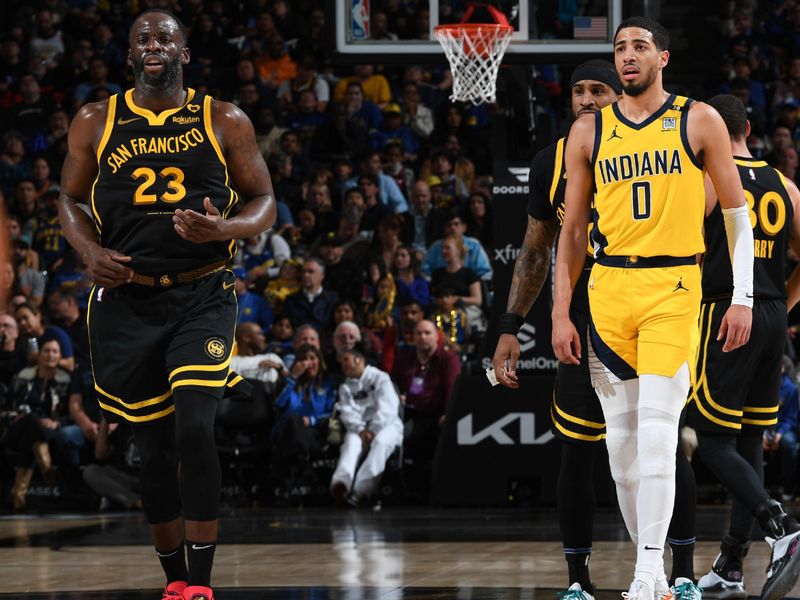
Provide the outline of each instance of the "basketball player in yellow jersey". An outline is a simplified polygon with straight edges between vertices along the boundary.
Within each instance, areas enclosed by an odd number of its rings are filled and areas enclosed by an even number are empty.
[[[623,99],[597,113],[596,119],[577,119],[569,134],[565,160],[567,172],[566,210],[556,261],[552,338],[555,354],[562,363],[577,364],[583,341],[569,319],[569,304],[584,261],[591,202],[594,194],[594,227],[592,235],[596,261],[587,286],[590,306],[589,361],[592,382],[599,397],[607,426],[607,449],[622,513],[638,552],[634,576],[627,598],[631,600],[653,600],[656,579],[662,575],[664,545],[675,496],[674,469],[679,417],[686,400],[697,343],[701,279],[695,256],[703,252],[704,170],[709,173],[719,196],[733,259],[734,289],[732,304],[718,331],[728,351],[745,344],[749,337],[752,301],[753,237],[741,182],[730,153],[727,129],[718,114],[708,106],[665,92],[661,75],[669,60],[667,30],[651,19],[636,17],[622,22],[614,37],[615,65],[623,85]],[[682,599],[700,598],[697,587],[680,585]]]

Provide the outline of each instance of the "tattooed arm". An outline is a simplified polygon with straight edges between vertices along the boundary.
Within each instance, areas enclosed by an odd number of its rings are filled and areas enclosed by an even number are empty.
[[[276,208],[272,183],[268,169],[257,147],[253,125],[247,116],[237,107],[231,103],[214,101],[212,108],[212,119],[214,131],[232,180],[244,203],[243,207],[235,217],[224,219],[208,198],[205,199],[206,216],[191,210],[176,210],[174,220],[176,231],[185,239],[199,243],[210,241],[238,239],[252,237],[272,227],[276,219]]]
[[[546,278],[550,265],[551,250],[559,228],[557,218],[549,221],[541,221],[528,216],[528,223],[523,243],[515,263],[506,311],[525,317],[536,299]]]
[[[522,317],[526,316],[539,293],[544,282],[550,265],[551,249],[559,228],[558,220],[554,218],[546,221],[536,219],[529,216],[525,238],[516,260],[509,295],[507,311]],[[519,387],[515,366],[521,352],[517,336],[507,333],[499,336],[497,347],[493,359],[493,365],[498,382],[514,390]]]

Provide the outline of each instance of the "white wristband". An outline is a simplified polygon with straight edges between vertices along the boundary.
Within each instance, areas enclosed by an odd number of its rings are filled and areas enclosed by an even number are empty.
[[[747,205],[733,208],[722,208],[723,215],[733,275],[733,293],[731,303],[751,307],[753,306],[753,279],[754,241],[748,208]]]

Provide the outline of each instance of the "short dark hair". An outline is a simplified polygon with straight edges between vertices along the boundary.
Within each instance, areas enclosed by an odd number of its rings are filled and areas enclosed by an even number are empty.
[[[614,35],[614,42],[619,33],[622,29],[634,27],[644,29],[652,33],[654,45],[660,51],[669,50],[670,39],[669,34],[665,28],[657,21],[648,17],[640,16],[636,16],[627,19],[621,22]]]
[[[721,94],[713,97],[706,102],[719,113],[725,123],[727,129],[730,136],[734,138],[740,138],[746,135],[747,119],[747,114],[745,106],[740,99],[735,96],[728,94]]]
[[[181,34],[184,47],[185,47],[188,41],[188,32],[182,20],[169,10],[158,8],[153,8],[142,11],[133,22],[129,31],[129,36],[134,24],[140,19],[149,14],[156,13],[160,13],[166,15],[175,21]]]

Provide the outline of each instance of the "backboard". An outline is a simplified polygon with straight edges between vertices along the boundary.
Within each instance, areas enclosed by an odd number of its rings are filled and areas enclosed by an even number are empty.
[[[338,59],[348,62],[406,62],[427,63],[445,61],[444,55],[433,34],[433,29],[436,25],[459,22],[466,4],[465,0],[417,0],[415,8],[403,9],[411,3],[397,0],[331,0],[335,26],[335,51]],[[576,62],[612,52],[612,37],[617,25],[621,22],[622,0],[588,0],[580,10],[558,12],[558,0],[498,0],[494,3],[505,13],[515,30],[504,60],[509,63],[552,60],[557,58],[559,62]],[[482,20],[477,10],[473,22]],[[487,13],[484,22],[492,22]]]

